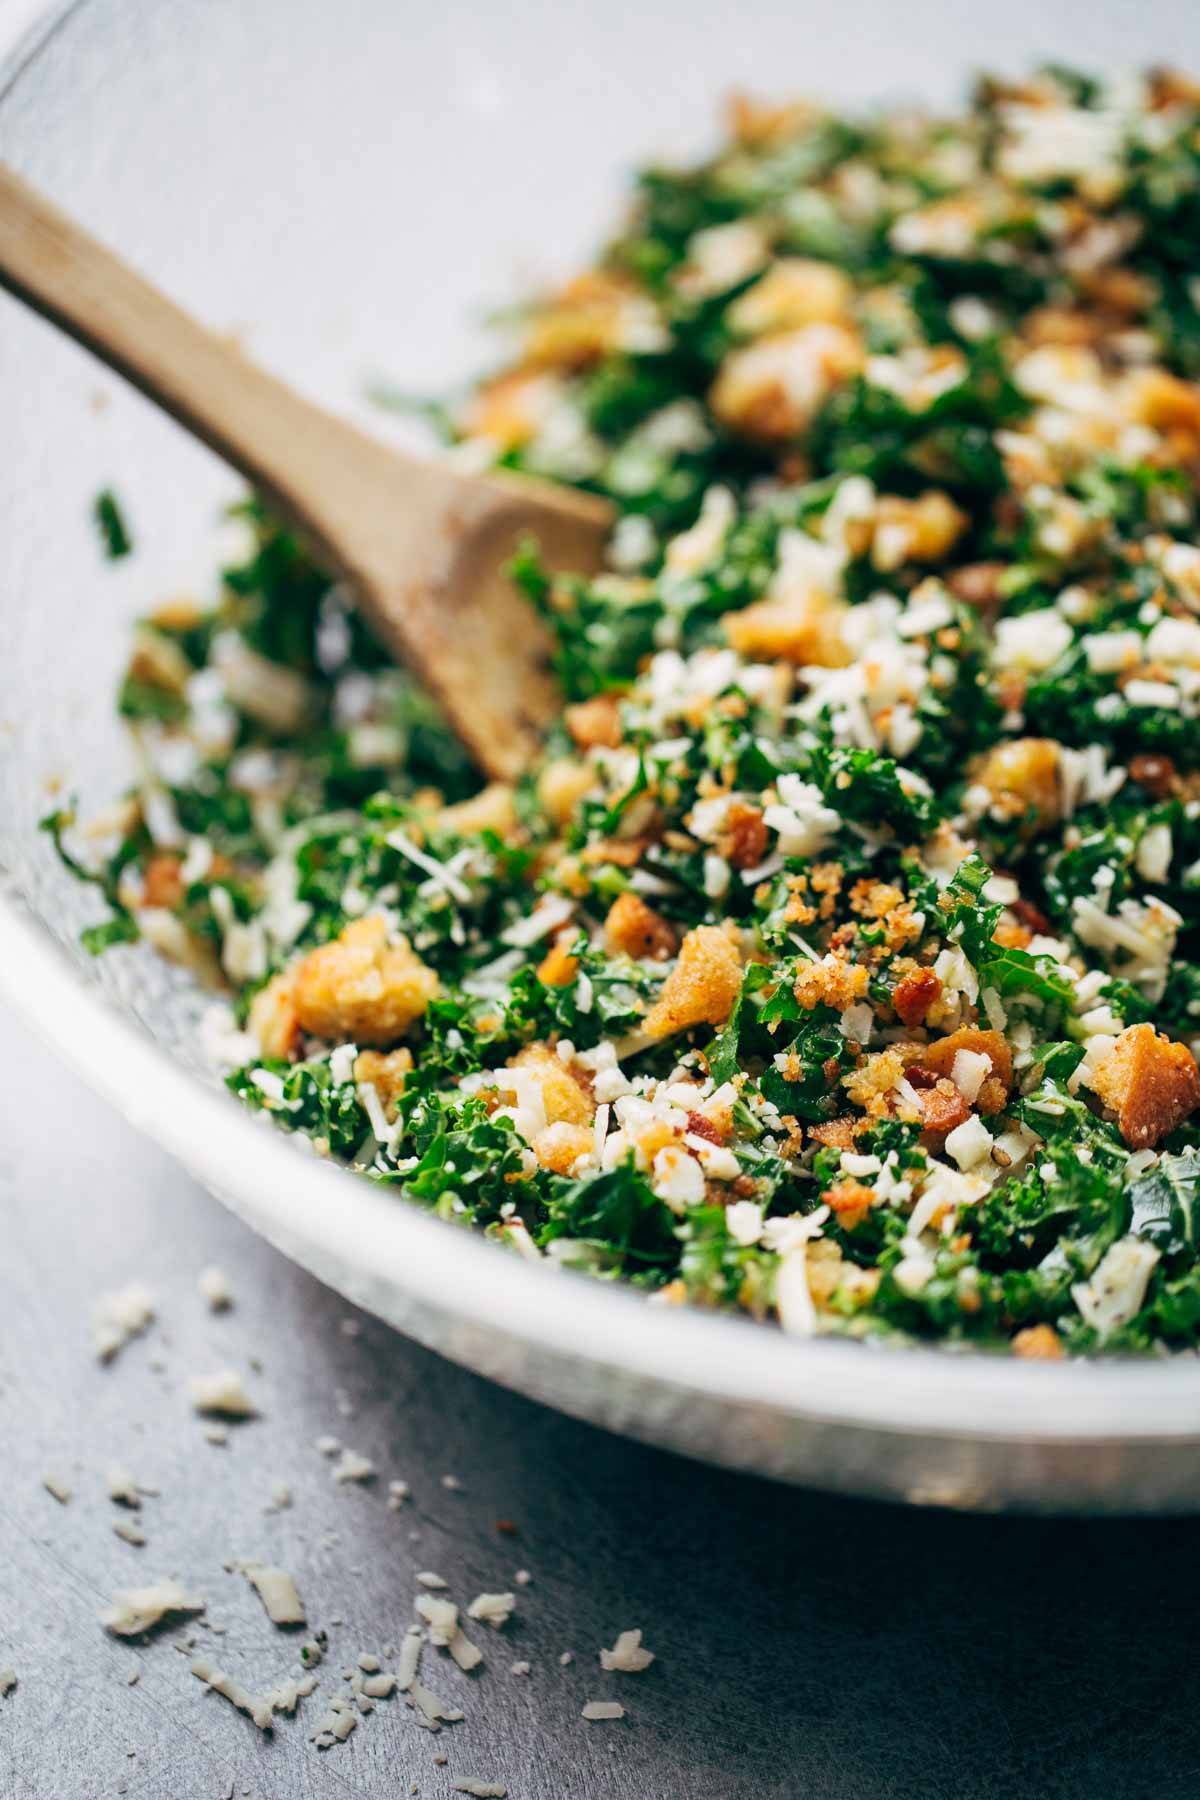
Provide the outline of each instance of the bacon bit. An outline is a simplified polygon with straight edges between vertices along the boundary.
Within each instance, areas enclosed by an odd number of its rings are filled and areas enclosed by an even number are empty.
[[[1178,783],[1178,773],[1171,758],[1160,754],[1144,753],[1132,757],[1129,766],[1130,777],[1153,799],[1165,799],[1175,790]]]
[[[520,1536],[520,1528],[514,1521],[507,1519],[499,1519],[494,1522],[494,1529],[499,1533],[510,1536]]]
[[[181,873],[181,859],[171,852],[160,852],[151,856],[145,865],[143,896],[144,904],[149,907],[172,909],[181,903],[186,892]]]
[[[763,813],[759,808],[740,801],[733,801],[727,809],[723,826],[718,841],[718,850],[733,867],[740,870],[757,868],[764,859],[769,841]]]
[[[1112,1049],[1084,1079],[1116,1115],[1122,1138],[1135,1150],[1155,1145],[1200,1106],[1200,1071],[1188,1047],[1156,1033],[1152,1024],[1142,1023],[1123,1030]]]
[[[851,1179],[839,1183],[825,1191],[822,1198],[836,1216],[838,1224],[847,1231],[853,1232],[868,1214],[873,1202],[873,1190],[856,1180]]]
[[[1016,1333],[1010,1343],[1011,1353],[1021,1358],[1041,1360],[1061,1360],[1065,1354],[1062,1342],[1056,1331],[1048,1324],[1043,1323],[1024,1328]]]
[[[565,707],[564,720],[568,731],[577,747],[583,750],[594,748],[617,749],[623,742],[620,715],[620,701],[616,694],[609,692]]]
[[[544,985],[550,987],[567,987],[574,981],[579,967],[578,958],[568,953],[566,946],[571,940],[570,934],[564,934],[553,943],[537,969],[537,978]]]
[[[942,983],[940,977],[930,968],[919,968],[901,978],[892,994],[892,1006],[905,1026],[914,1027],[922,1023],[929,1009],[942,993]]]
[[[941,1077],[933,1087],[922,1092],[921,1097],[923,1130],[926,1136],[942,1139],[971,1116],[971,1107],[951,1080]]]
[[[675,928],[639,896],[630,890],[618,895],[605,918],[605,934],[610,948],[636,959],[651,958],[661,961],[673,955],[679,945]]]
[[[724,1143],[724,1136],[714,1121],[701,1112],[691,1111],[687,1117],[687,1131],[718,1145]]]

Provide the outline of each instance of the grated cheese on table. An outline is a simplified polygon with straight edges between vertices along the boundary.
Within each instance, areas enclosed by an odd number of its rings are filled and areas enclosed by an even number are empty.
[[[229,1566],[244,1574],[261,1600],[271,1622],[280,1627],[306,1624],[306,1612],[293,1576],[284,1569],[254,1561],[243,1561]]]
[[[96,1355],[103,1362],[111,1362],[132,1339],[146,1331],[155,1318],[155,1304],[151,1292],[140,1282],[131,1282],[124,1287],[101,1296],[92,1310],[92,1339]]]
[[[203,1269],[197,1281],[197,1287],[200,1294],[212,1311],[221,1312],[232,1307],[234,1296],[228,1277],[217,1265],[211,1265]]]
[[[120,1590],[115,1594],[111,1605],[98,1616],[105,1630],[116,1636],[130,1637],[151,1631],[173,1618],[203,1613],[206,1608],[206,1600],[191,1594],[176,1580],[169,1579],[137,1588]]]
[[[493,1629],[501,1629],[511,1616],[515,1605],[515,1596],[512,1592],[498,1593],[485,1592],[476,1596],[469,1604],[467,1611],[469,1618],[488,1623]]]
[[[332,1480],[337,1484],[354,1483],[366,1483],[372,1481],[376,1474],[376,1468],[371,1460],[348,1449],[342,1449],[339,1460],[330,1471]]]
[[[618,1720],[625,1717],[625,1708],[617,1702],[595,1700],[585,1703],[581,1711],[581,1717],[592,1722]]]
[[[135,1478],[129,1470],[120,1463],[112,1462],[107,1465],[105,1477],[109,1498],[115,1502],[136,1510],[141,1507],[141,1494]]]
[[[640,1629],[621,1631],[612,1650],[602,1648],[598,1653],[601,1666],[606,1670],[633,1673],[644,1671],[655,1659],[654,1653],[642,1647],[642,1633]]]
[[[246,1419],[257,1416],[258,1409],[246,1391],[240,1374],[230,1367],[208,1375],[190,1377],[189,1388],[193,1409],[200,1414],[213,1415],[231,1419]]]

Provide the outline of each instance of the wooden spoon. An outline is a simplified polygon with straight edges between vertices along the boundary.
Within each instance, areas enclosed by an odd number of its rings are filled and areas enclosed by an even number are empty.
[[[511,475],[477,475],[395,451],[296,394],[196,321],[77,226],[15,173],[0,163],[0,283],[94,352],[244,475],[306,539],[323,565],[349,582],[377,635],[437,697],[451,726],[487,775],[510,779],[528,762],[559,701],[549,667],[549,635],[502,572],[521,535],[535,535],[550,566],[595,570],[612,513],[606,501],[549,483]]]

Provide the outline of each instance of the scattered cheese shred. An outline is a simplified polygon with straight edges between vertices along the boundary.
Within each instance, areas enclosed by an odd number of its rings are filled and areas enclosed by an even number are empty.
[[[331,1471],[331,1477],[337,1483],[365,1483],[374,1479],[376,1472],[375,1465],[367,1458],[348,1449],[342,1449],[340,1458]]]
[[[110,1462],[107,1467],[105,1479],[109,1498],[132,1509],[138,1509],[141,1504],[141,1497],[136,1480],[129,1470],[117,1462]]]
[[[198,1413],[234,1419],[243,1419],[256,1416],[257,1408],[246,1391],[240,1376],[235,1370],[227,1368],[206,1376],[191,1377],[189,1384],[193,1408]]]
[[[203,1612],[206,1607],[206,1600],[188,1593],[177,1580],[165,1580],[139,1588],[120,1590],[115,1594],[111,1606],[99,1615],[100,1621],[107,1631],[116,1636],[133,1637],[154,1629],[176,1615],[192,1615]]]
[[[293,1626],[306,1624],[306,1612],[293,1577],[285,1569],[253,1561],[247,1561],[232,1565],[245,1575],[261,1600],[271,1622],[278,1626]]]
[[[227,1275],[216,1264],[205,1268],[198,1277],[197,1284],[198,1291],[212,1311],[217,1312],[229,1309],[233,1303],[233,1293]]]
[[[493,1629],[501,1629],[511,1615],[515,1604],[515,1596],[512,1592],[502,1593],[491,1593],[483,1592],[470,1602],[467,1611],[470,1618],[488,1623]]]
[[[95,1304],[92,1315],[92,1340],[96,1355],[103,1362],[109,1362],[134,1338],[146,1330],[155,1317],[154,1299],[148,1289],[140,1283],[135,1282],[101,1296]]]
[[[642,1633],[640,1629],[621,1631],[612,1650],[602,1648],[599,1652],[600,1664],[604,1670],[631,1673],[643,1672],[655,1659],[654,1653],[642,1647]]]

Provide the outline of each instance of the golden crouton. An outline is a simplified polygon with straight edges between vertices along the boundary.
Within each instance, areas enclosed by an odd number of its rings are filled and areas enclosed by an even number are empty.
[[[579,1158],[590,1153],[593,1148],[593,1133],[584,1126],[561,1120],[551,1124],[534,1139],[533,1150],[540,1165],[554,1173],[562,1175],[571,1174]]]
[[[1131,410],[1136,421],[1164,432],[1180,432],[1192,438],[1200,434],[1200,386],[1182,379],[1160,368],[1148,368],[1131,377]]]
[[[537,785],[538,800],[549,819],[555,826],[563,827],[569,822],[579,802],[597,784],[596,772],[587,765],[568,758],[561,758],[547,763],[540,773]]]
[[[674,927],[635,893],[627,891],[616,897],[605,918],[605,935],[611,949],[637,959],[645,958],[664,959],[675,953],[679,941]]]
[[[295,1006],[293,974],[289,971],[275,975],[254,997],[249,1008],[248,1029],[258,1043],[261,1055],[267,1058],[291,1058],[297,1050],[300,1033],[300,1025]]]
[[[735,947],[722,930],[713,926],[700,926],[685,934],[675,966],[664,983],[657,1001],[645,1017],[644,1030],[652,1039],[664,1038],[702,1023],[720,1027],[728,1019],[741,987],[741,960]]]
[[[351,1040],[367,1046],[385,1047],[395,1042],[423,1013],[439,987],[436,974],[420,961],[403,935],[390,944],[385,920],[376,916],[352,921],[334,941],[318,947],[303,959],[294,973],[295,1008],[301,1028],[315,1036],[333,1042]]]
[[[963,1051],[985,1056],[991,1064],[991,1074],[984,1078],[974,1101],[975,1109],[985,1116],[1001,1111],[1011,1090],[1013,1078],[1012,1053],[1005,1039],[999,1031],[972,1027],[962,1027],[920,1048],[918,1062],[912,1066],[939,1077],[951,1077],[956,1056]]]
[[[513,788],[506,783],[496,782],[488,785],[478,793],[459,803],[442,808],[436,819],[437,827],[466,837],[488,830],[503,838],[509,837],[517,824]]]
[[[617,749],[622,741],[622,733],[619,698],[615,693],[607,692],[565,707],[564,722],[576,746],[582,750],[598,747]]]
[[[543,1044],[535,1043],[524,1048],[509,1065],[533,1072],[540,1085],[547,1121],[551,1125],[563,1122],[574,1125],[589,1125],[594,1115],[594,1105],[589,1094],[556,1052]]]
[[[612,351],[623,348],[631,314],[644,311],[645,299],[629,279],[611,271],[587,270],[571,280],[552,300],[534,314],[526,342],[527,361],[545,367],[573,370],[583,368]]]
[[[728,122],[730,131],[737,142],[757,149],[780,145],[810,128],[820,115],[812,102],[796,101],[781,103],[764,101],[736,90],[730,97],[728,105]]]
[[[536,971],[539,982],[548,987],[567,987],[574,981],[579,965],[579,959],[568,952],[567,945],[573,941],[575,933],[568,932],[560,935],[550,947]]]
[[[1014,819],[1030,814],[1035,828],[1043,828],[1057,822],[1061,806],[1059,779],[1060,747],[1053,739],[1021,738],[1000,743],[986,753],[973,771],[974,777],[993,797],[993,809],[1001,818]]]
[[[363,1050],[355,1060],[353,1070],[354,1078],[357,1083],[374,1087],[389,1120],[395,1118],[396,1104],[402,1092],[407,1077],[414,1067],[412,1052],[403,1046],[385,1054],[374,1050]]]
[[[1009,1342],[1012,1354],[1022,1358],[1041,1360],[1061,1360],[1065,1354],[1062,1341],[1052,1326],[1043,1323],[1026,1327],[1018,1331]]]
[[[1135,1150],[1156,1145],[1200,1106],[1200,1071],[1188,1047],[1156,1033],[1151,1023],[1140,1023],[1123,1030],[1110,1052],[1083,1079],[1115,1115],[1123,1140]]]
[[[845,273],[831,264],[804,258],[779,258],[768,271],[732,304],[727,313],[728,324],[738,335],[755,338],[820,322],[840,322],[848,316],[853,287]]]
[[[482,386],[470,402],[462,419],[463,428],[468,435],[486,437],[502,452],[522,447],[536,434],[547,407],[547,402],[558,384],[554,377],[547,376],[539,370],[522,368],[505,372]]]
[[[872,563],[880,571],[890,571],[910,562],[933,564],[944,560],[969,526],[970,518],[943,492],[931,489],[913,500],[891,495],[881,497],[876,506],[872,547]]]
[[[818,592],[811,591],[758,601],[725,616],[723,626],[730,645],[745,659],[767,662],[783,661],[799,667],[809,666],[831,668],[845,667],[852,659],[841,635],[840,624],[845,609]]]
[[[758,341],[726,355],[709,396],[710,409],[724,426],[756,441],[772,444],[796,439],[807,429],[830,394],[862,367],[864,352],[859,334],[843,324],[820,322]]]

